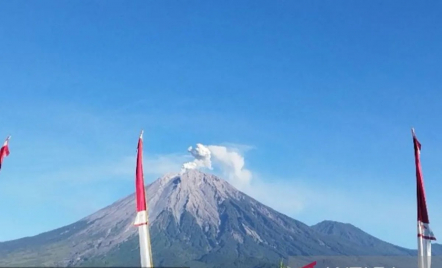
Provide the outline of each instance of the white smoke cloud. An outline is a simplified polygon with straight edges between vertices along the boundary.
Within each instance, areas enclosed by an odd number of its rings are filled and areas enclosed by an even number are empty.
[[[198,143],[194,149],[191,145],[188,149],[188,150],[195,159],[193,161],[189,162],[183,164],[182,168],[182,172],[186,170],[186,169],[190,169],[205,168],[212,169],[211,156],[211,152],[207,147],[203,145]]]
[[[207,168],[212,169],[212,160],[220,169],[233,185],[240,188],[249,184],[252,178],[252,173],[244,167],[245,165],[244,157],[234,148],[229,148],[224,146],[212,145],[205,146],[205,145],[198,143],[195,148],[189,147],[188,150],[195,158],[193,161],[183,164],[182,169],[182,173],[187,169]]]
[[[237,152],[229,149],[229,148],[222,146],[210,145],[208,147],[212,154],[215,162],[218,162],[226,176],[227,175],[229,180],[241,186],[246,185],[250,183],[252,177],[252,173],[248,169],[244,168],[245,164],[244,157]]]

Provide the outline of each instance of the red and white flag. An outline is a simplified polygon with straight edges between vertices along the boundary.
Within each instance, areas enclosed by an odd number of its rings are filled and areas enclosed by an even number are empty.
[[[152,254],[150,240],[149,226],[148,217],[148,212],[147,208],[144,182],[143,161],[143,131],[142,131],[139,138],[137,151],[136,172],[136,209],[137,213],[134,225],[138,226],[139,232],[140,254],[141,263],[141,267],[153,267]]]
[[[143,131],[140,135],[138,142],[137,150],[136,173],[136,206],[137,214],[136,219],[134,225],[139,226],[144,224],[148,224],[147,209],[145,193],[143,165]]]
[[[416,170],[416,174],[417,196],[417,217],[418,255],[418,268],[431,268],[431,241],[436,239],[433,233],[430,228],[429,223],[429,218],[426,203],[424,184],[420,160],[421,145],[417,139],[413,128],[412,130],[414,149]]]
[[[9,147],[9,141],[11,136],[8,136],[0,150],[0,170],[1,168],[3,163],[3,159],[10,154]]]

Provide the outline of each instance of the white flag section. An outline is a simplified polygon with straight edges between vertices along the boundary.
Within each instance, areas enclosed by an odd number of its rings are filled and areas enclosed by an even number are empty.
[[[412,129],[415,156],[416,174],[417,200],[417,218],[418,222],[417,226],[418,246],[418,268],[431,268],[431,241],[436,239],[434,235],[429,226],[429,219],[426,202],[424,186],[422,171],[420,161],[421,144],[420,144],[415,135],[414,129]]]
[[[424,223],[420,221],[418,221],[418,268],[430,268],[431,266],[431,242],[432,240],[436,240],[433,233],[429,227],[429,224]]]

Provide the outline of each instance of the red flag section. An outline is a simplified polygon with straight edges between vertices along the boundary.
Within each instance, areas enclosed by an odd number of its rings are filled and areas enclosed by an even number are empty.
[[[418,237],[428,240],[436,240],[432,231],[429,226],[429,219],[426,201],[425,193],[424,184],[420,159],[421,145],[417,138],[415,134],[414,129],[412,129],[414,148],[415,159],[416,173],[417,199],[417,209],[418,231]]]
[[[314,268],[314,266],[318,263],[315,261],[302,267],[303,268]]]
[[[147,210],[146,209],[145,188],[144,187],[143,164],[143,157],[142,153],[143,147],[143,136],[142,138],[143,133],[142,132],[139,138],[137,152],[136,173],[136,194],[137,208],[137,212],[143,211]]]
[[[9,142],[10,136],[8,136],[0,150],[0,170],[1,168],[3,163],[3,159],[10,154],[9,147]]]
[[[138,226],[148,224],[148,217],[146,201],[145,190],[144,186],[143,159],[143,131],[142,131],[139,138],[137,150],[136,174],[136,207],[137,213],[134,225]]]
[[[424,185],[420,160],[421,143],[417,140],[413,129],[413,139],[414,146],[415,162],[416,168],[417,190],[417,200],[418,212],[417,219],[422,222],[425,223],[429,223],[428,211],[427,210],[425,194]]]

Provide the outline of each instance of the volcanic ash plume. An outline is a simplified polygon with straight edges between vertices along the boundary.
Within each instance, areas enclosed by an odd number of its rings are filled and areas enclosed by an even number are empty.
[[[245,185],[249,184],[252,178],[252,174],[249,170],[244,167],[245,165],[244,157],[240,154],[224,146],[210,145],[208,147],[212,155],[213,155],[214,163],[220,166],[221,170],[236,187],[241,187]]]
[[[207,147],[203,145],[198,143],[194,149],[191,145],[188,149],[188,150],[192,155],[195,159],[193,161],[189,162],[183,164],[182,168],[182,172],[186,170],[187,169],[193,169],[205,167],[205,168],[212,169],[211,156],[211,152]]]
[[[228,148],[224,146],[212,145],[206,146],[198,143],[195,148],[189,147],[188,150],[195,159],[193,161],[183,164],[181,172],[185,172],[185,170],[190,169],[207,168],[212,169],[212,158],[213,156],[213,161],[216,165],[229,180],[233,184],[238,187],[247,185],[251,182],[252,175],[250,171],[244,167],[244,157],[240,154],[231,148]]]

